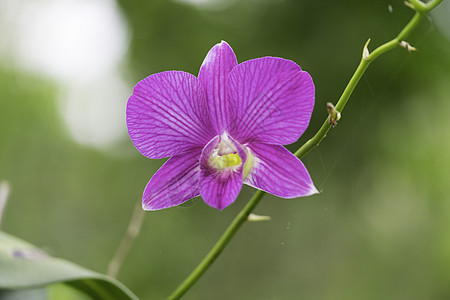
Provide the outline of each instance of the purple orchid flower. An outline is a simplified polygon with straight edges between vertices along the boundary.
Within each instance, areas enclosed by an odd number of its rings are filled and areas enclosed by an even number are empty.
[[[198,77],[182,71],[168,71],[151,75],[138,83],[128,101],[126,114],[129,135],[136,148],[146,157],[156,159],[171,156],[149,181],[143,193],[143,209],[148,210],[158,210],[178,205],[190,199],[200,195],[208,205],[221,210],[235,201],[241,189],[243,183],[283,198],[294,198],[318,193],[305,167],[299,159],[282,146],[297,141],[309,124],[314,104],[314,86],[310,75],[292,61],[274,57],[266,57],[249,60],[238,65],[233,49],[223,40],[209,51],[200,69]]]

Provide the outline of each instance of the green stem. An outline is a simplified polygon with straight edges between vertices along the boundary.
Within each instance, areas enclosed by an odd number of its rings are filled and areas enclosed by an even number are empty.
[[[137,203],[132,216],[126,232],[116,252],[108,265],[107,275],[112,277],[117,278],[120,269],[133,243],[139,232],[142,225],[144,214],[141,204]]]
[[[342,112],[346,104],[354,89],[370,64],[372,62],[381,55],[401,46],[400,43],[407,38],[425,16],[430,11],[444,0],[433,0],[424,5],[425,4],[415,1],[410,3],[416,8],[416,13],[410,21],[399,34],[398,36],[375,49],[372,53],[369,54],[367,47],[370,40],[365,44],[363,51],[363,56],[357,68],[335,106],[337,111]],[[329,122],[327,118],[317,133],[294,153],[298,158],[302,158],[315,147],[318,146],[332,126]],[[422,8],[423,5],[426,8]]]
[[[363,49],[363,56],[356,70],[338,101],[335,107],[341,113],[353,91],[371,62],[381,55],[391,50],[400,46],[400,42],[404,41],[416,27],[426,14],[444,0],[433,0],[425,4],[417,0],[413,0],[409,3],[416,11],[414,16],[396,38],[378,47],[370,55],[367,49],[368,41]],[[200,278],[219,255],[234,236],[238,230],[245,222],[250,214],[265,194],[263,191],[258,190],[243,209],[239,213],[232,222],[213,247],[196,268],[192,272],[177,288],[167,299],[173,300],[182,297],[191,286]],[[317,133],[294,153],[298,158],[302,158],[322,141],[331,127],[328,117]]]
[[[213,247],[196,268],[192,272],[178,287],[167,299],[179,299],[198,279],[208,268],[215,260],[234,236],[238,230],[247,219],[249,215],[253,210],[262,198],[265,192],[258,190],[246,205],[239,213],[225,231]]]

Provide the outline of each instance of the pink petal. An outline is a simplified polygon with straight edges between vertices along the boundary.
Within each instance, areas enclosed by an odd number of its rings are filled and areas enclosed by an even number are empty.
[[[233,69],[228,78],[227,85],[230,109],[230,134],[238,141],[243,144],[249,142],[259,142],[273,144],[289,144],[297,141],[309,124],[310,119],[314,104],[314,85],[309,74],[301,70],[297,64],[289,60],[272,57],[265,57],[247,61],[240,64]]]
[[[244,180],[246,184],[274,195],[285,198],[293,198],[312,195],[318,193],[307,170],[301,161],[285,148],[279,145],[274,145],[253,143],[248,146],[251,150],[255,158],[255,162],[253,168]]]
[[[243,180],[243,166],[246,160],[246,154],[244,148],[233,140],[231,140],[235,145],[242,162],[240,167],[235,170],[227,169],[220,171],[216,170],[210,166],[208,160],[214,147],[221,141],[219,136],[210,141],[203,150],[200,160],[200,166],[201,170],[200,177],[200,193],[204,201],[210,206],[221,210],[233,203],[236,199],[241,189]]]
[[[158,210],[178,205],[186,201],[199,195],[199,161],[201,149],[195,151],[189,152],[182,155],[172,157],[156,172],[147,185],[144,191],[143,198],[143,208],[146,210]]]
[[[189,73],[178,71],[169,71],[151,75],[138,83],[128,101],[126,114],[129,135],[135,146],[143,155],[155,159],[180,154],[196,147],[203,147],[215,134],[212,128],[204,90],[198,79]]]
[[[205,89],[212,122],[217,134],[221,134],[227,127],[229,122],[228,107],[226,99],[226,80],[230,72],[237,64],[237,59],[231,47],[224,40],[220,43],[215,45],[208,53],[199,71],[199,79]]]

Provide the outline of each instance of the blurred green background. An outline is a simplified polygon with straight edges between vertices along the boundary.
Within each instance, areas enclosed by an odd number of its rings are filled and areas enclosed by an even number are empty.
[[[139,154],[126,135],[125,105],[135,83],[152,73],[173,69],[183,70],[196,74],[207,52],[215,43],[226,40],[234,49],[239,61],[269,55],[292,59],[312,75],[316,86],[316,104],[310,126],[298,143],[288,146],[292,152],[316,132],[326,117],[326,101],[336,102],[358,63],[367,38],[372,38],[369,50],[394,37],[413,15],[401,0],[341,1],[256,0],[227,1],[213,0],[144,1],[2,0],[0,8],[0,178],[10,182],[11,192],[2,221],[2,230],[38,245],[52,254],[104,273],[125,231],[133,210],[147,182],[165,160],[149,160]],[[271,222],[246,223],[226,250],[200,281],[186,295],[185,299],[450,299],[450,293],[450,83],[450,4],[445,0],[408,40],[420,50],[412,54],[401,48],[379,58],[369,69],[352,96],[339,124],[304,160],[321,194],[306,198],[289,200],[266,196],[254,213],[272,216]],[[168,295],[196,265],[255,191],[245,186],[235,204],[220,212],[196,199],[181,207],[146,213],[142,229],[119,274],[119,279],[143,299],[161,299]]]

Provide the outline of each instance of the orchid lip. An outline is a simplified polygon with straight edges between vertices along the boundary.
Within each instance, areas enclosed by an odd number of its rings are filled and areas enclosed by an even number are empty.
[[[231,153],[222,155],[218,154],[218,149],[215,149],[211,155],[209,159],[209,162],[212,167],[217,170],[223,170],[228,168],[232,168],[234,169],[238,167],[242,164],[242,161],[238,153]]]
[[[219,142],[215,146],[209,157],[208,161],[210,166],[219,171],[225,170],[225,169],[234,171],[238,169],[242,164],[242,160],[238,153],[236,147],[229,137],[227,133],[225,132],[219,136]]]
[[[242,160],[239,154],[235,145],[231,140],[227,133],[225,131],[219,138],[219,142],[214,148],[209,157],[208,162],[211,167],[218,171],[229,170],[233,171],[237,171],[241,166],[243,169],[243,178],[245,178],[250,172],[253,167],[254,159],[252,154],[249,148],[243,145],[239,145],[244,149],[246,155],[246,159],[242,167]]]

